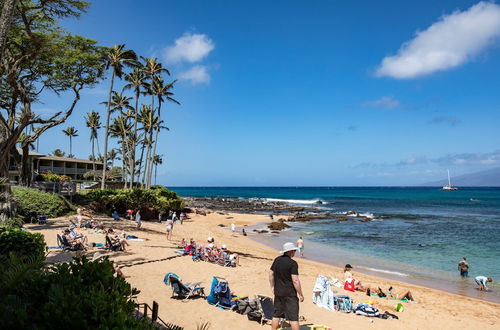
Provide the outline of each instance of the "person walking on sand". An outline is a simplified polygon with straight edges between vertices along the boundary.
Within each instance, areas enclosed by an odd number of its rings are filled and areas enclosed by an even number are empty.
[[[167,219],[166,224],[166,230],[167,240],[170,240],[172,236],[173,231],[174,221],[171,219]]]
[[[269,280],[272,291],[274,295],[274,307],[272,323],[272,330],[277,330],[279,325],[280,318],[285,318],[290,322],[292,330],[299,330],[300,325],[298,320],[299,314],[299,302],[304,302],[298,271],[298,265],[296,261],[292,259],[295,255],[297,248],[292,242],[288,242],[283,245],[282,255],[278,257],[274,260],[269,272]]]
[[[487,282],[491,282],[494,280],[490,277],[480,276],[476,276],[478,277],[475,277],[475,281],[479,286],[479,290],[482,291],[487,291],[488,289],[486,285]]]
[[[304,243],[302,237],[299,237],[298,241],[297,239],[297,244],[298,252],[300,253],[300,257],[303,258],[304,258]]]
[[[466,260],[466,257],[463,257],[461,261],[458,264],[458,269],[460,273],[460,276],[464,278],[467,278],[468,276],[469,265]]]
[[[233,236],[235,235],[236,230],[236,226],[233,222],[231,225],[231,228]]]
[[[141,216],[139,208],[136,212],[135,216],[136,228],[139,229],[141,228],[141,224],[142,224],[141,220]]]

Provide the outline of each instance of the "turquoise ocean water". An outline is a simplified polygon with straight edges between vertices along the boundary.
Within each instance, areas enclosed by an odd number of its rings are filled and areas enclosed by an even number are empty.
[[[351,210],[373,218],[371,222],[338,221],[335,217],[303,223],[297,223],[289,230],[277,236],[253,237],[277,248],[284,240],[295,240],[302,235],[306,244],[307,257],[338,265],[349,263],[359,266],[364,272],[419,284],[492,301],[500,302],[500,286],[494,283],[493,291],[485,294],[477,292],[472,279],[462,280],[457,274],[457,264],[462,256],[466,256],[471,266],[470,276],[485,275],[500,281],[500,188],[462,188],[457,191],[443,191],[435,187],[205,187],[176,187],[170,188],[182,196],[211,197],[258,198],[283,201],[298,205],[319,207],[334,214],[342,215]]]

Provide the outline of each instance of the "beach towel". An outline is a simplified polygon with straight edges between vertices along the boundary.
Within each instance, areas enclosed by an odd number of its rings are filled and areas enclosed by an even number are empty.
[[[315,284],[313,288],[313,292],[312,297],[313,303],[320,307],[330,310],[334,310],[333,297],[333,292],[331,288],[330,283],[326,277],[322,275],[318,275]]]
[[[182,279],[177,274],[170,272],[166,274],[164,278],[164,282],[167,287],[170,283],[170,276],[172,276],[178,279],[180,280],[178,281],[182,281]]]
[[[331,277],[333,278],[330,280],[330,284],[336,287],[341,288],[342,286],[342,284],[340,280],[336,278]]]
[[[355,314],[360,315],[371,317],[378,317],[380,313],[379,312],[377,308],[371,305],[368,304],[358,303],[354,309]]]

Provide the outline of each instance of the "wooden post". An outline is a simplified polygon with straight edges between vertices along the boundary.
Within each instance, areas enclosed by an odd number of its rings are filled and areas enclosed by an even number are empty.
[[[153,301],[152,314],[152,320],[155,321],[157,320],[158,316],[159,305],[158,304],[156,301]]]
[[[145,302],[144,306],[144,310],[143,317],[147,317],[147,315],[148,309],[147,311],[148,306]]]

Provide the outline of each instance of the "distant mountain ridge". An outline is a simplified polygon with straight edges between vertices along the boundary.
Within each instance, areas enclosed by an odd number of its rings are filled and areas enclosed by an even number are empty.
[[[491,169],[473,173],[467,174],[462,175],[451,178],[452,186],[462,187],[471,186],[486,186],[495,187],[500,186],[500,167]],[[443,186],[449,184],[446,177],[442,180],[422,184],[422,186]]]

